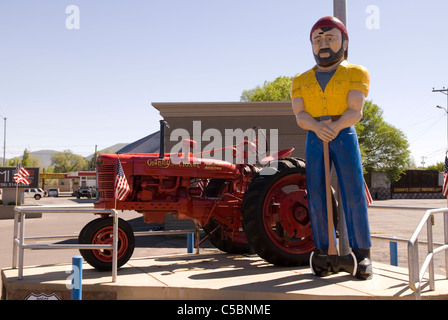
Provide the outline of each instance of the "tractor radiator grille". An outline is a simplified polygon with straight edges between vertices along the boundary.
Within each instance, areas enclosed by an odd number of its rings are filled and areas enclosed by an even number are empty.
[[[100,198],[103,199],[109,199],[114,198],[114,190],[103,190],[101,191],[100,192]]]
[[[103,198],[113,198],[114,196],[114,176],[115,166],[113,165],[102,165],[98,167],[98,188],[100,192],[100,197]]]

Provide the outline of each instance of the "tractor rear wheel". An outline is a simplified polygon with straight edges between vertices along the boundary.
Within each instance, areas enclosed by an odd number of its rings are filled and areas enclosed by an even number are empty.
[[[78,237],[78,242],[81,244],[112,244],[113,238],[113,219],[111,216],[106,218],[99,218],[91,221],[82,229]],[[117,264],[118,268],[125,264],[132,256],[135,246],[135,240],[132,228],[125,220],[118,218],[118,241]],[[80,252],[83,257],[91,266],[100,271],[108,271],[112,270],[112,250],[108,249],[81,249]]]
[[[303,160],[294,158],[285,158],[272,163],[270,167],[262,169],[251,181],[248,189],[245,193],[242,208],[242,216],[244,229],[248,242],[256,253],[264,259],[273,264],[283,266],[308,265],[309,256],[314,247],[314,243],[308,209],[305,172],[305,164]]]

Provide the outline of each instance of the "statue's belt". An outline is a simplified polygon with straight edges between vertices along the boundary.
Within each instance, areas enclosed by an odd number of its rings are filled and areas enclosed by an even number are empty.
[[[341,115],[337,115],[335,116],[327,115],[329,116],[314,117],[315,120],[319,122],[330,120],[334,121],[332,122],[339,120],[341,117]]]

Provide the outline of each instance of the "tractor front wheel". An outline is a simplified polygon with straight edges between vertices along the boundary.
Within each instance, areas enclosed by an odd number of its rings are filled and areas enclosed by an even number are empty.
[[[108,217],[106,218],[98,218],[88,223],[81,231],[78,238],[78,242],[81,244],[112,244],[113,240],[113,217]],[[118,240],[117,263],[118,268],[125,264],[132,256],[135,246],[135,240],[132,228],[125,220],[118,218]],[[112,250],[108,249],[81,249],[80,252],[83,257],[91,266],[100,271],[108,271],[112,270]]]

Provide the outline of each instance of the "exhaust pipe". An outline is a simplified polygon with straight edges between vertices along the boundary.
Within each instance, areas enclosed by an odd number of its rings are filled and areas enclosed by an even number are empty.
[[[165,137],[164,139],[165,133],[165,127],[166,127],[170,128],[168,124],[165,120],[160,120],[160,140],[159,153],[159,157],[160,159],[164,159],[165,149]]]

